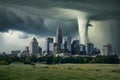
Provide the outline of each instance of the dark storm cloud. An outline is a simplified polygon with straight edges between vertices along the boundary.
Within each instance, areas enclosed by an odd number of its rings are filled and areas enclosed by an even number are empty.
[[[27,33],[43,36],[47,36],[47,35],[51,36],[55,35],[57,27],[60,26],[61,26],[61,29],[62,27],[64,33],[63,34],[63,35],[67,35],[68,33],[67,31],[64,31],[68,28],[69,34],[70,35],[71,35],[75,32],[72,31],[77,31],[77,24],[76,22],[78,21],[70,21],[72,20],[67,21],[63,21],[55,19],[51,19],[43,18],[40,16],[32,15],[25,12],[22,12],[22,10],[16,10],[18,11],[16,14],[15,10],[17,9],[13,10],[12,10],[8,8],[2,8],[4,7],[0,8],[0,31],[3,32],[7,32],[9,29],[22,31]],[[23,34],[22,37],[20,36],[21,37],[19,38],[24,38]]]
[[[6,31],[11,28],[13,27],[11,26],[16,26],[18,24],[24,23],[23,22],[17,15],[10,11],[4,8],[0,8],[0,31],[3,31],[1,32]],[[8,29],[7,30],[7,28],[8,28]]]
[[[27,15],[25,19],[24,19],[13,12],[6,8],[0,8],[0,30],[1,32],[8,31],[10,29],[23,31],[24,32],[37,34],[37,35],[41,33],[37,33],[40,31],[42,33],[46,31],[48,29],[45,29],[44,24],[42,23],[44,23],[42,19],[40,18],[36,18],[39,20],[35,21],[34,18],[28,15]]]
[[[119,0],[0,0],[0,30],[1,32],[6,31],[10,29],[20,30],[21,31],[33,34],[41,35],[39,34],[46,35],[53,35],[59,23],[63,27],[63,31],[66,36],[69,31],[71,34],[77,31],[77,24],[75,18],[76,20],[77,16],[84,16],[84,13],[81,14],[81,12],[85,12],[87,16],[91,20],[97,20],[116,19],[120,19],[120,17]],[[68,28],[68,32],[64,30]],[[47,17],[47,21],[46,19]],[[49,22],[48,20],[49,18]],[[69,29],[68,27],[69,25]],[[70,21],[71,20],[73,21]]]
[[[116,18],[114,17],[118,18],[118,17],[120,18],[119,14],[120,14],[119,4],[120,2],[119,0],[43,0],[45,1],[41,0],[10,0],[12,1],[7,0],[3,0],[1,1],[0,2],[2,4],[7,5],[22,6],[28,6],[41,9],[41,8],[44,9],[49,9],[55,7],[67,9],[70,9],[83,11],[89,13],[89,16],[92,16],[92,20],[93,18],[98,19],[103,19],[107,18],[108,20],[109,16],[111,18]],[[58,15],[60,14],[59,12]],[[53,14],[55,14],[54,12]],[[49,16],[49,13],[48,14]]]

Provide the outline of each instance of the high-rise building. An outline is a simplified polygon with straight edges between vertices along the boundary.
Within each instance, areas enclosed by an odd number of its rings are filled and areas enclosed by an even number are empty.
[[[61,44],[62,42],[62,31],[60,27],[57,28],[56,37],[56,42],[57,44]]]
[[[39,51],[38,43],[36,39],[37,38],[33,38],[31,42],[30,43],[30,56],[38,56],[38,51],[39,53],[38,49]]]
[[[84,44],[80,44],[80,53],[81,55],[85,55],[86,53],[85,45]]]
[[[65,40],[64,43],[64,47],[63,52],[66,53],[68,52],[67,44],[68,44],[67,40]]]
[[[79,40],[73,40],[71,47],[71,52],[74,56],[74,54],[79,54],[80,50]]]
[[[50,52],[54,51],[54,43],[50,43],[49,48]]]
[[[71,51],[71,37],[66,37],[67,43],[67,48],[69,51],[70,53]]]
[[[53,46],[54,50],[54,54],[58,53],[57,52],[57,43],[54,43],[54,48]]]
[[[109,44],[105,45],[104,44],[102,51],[102,55],[107,55],[105,56],[113,55],[112,48],[113,47]]]
[[[26,46],[24,51],[23,49],[22,56],[29,56],[29,47],[27,46]]]
[[[57,49],[57,53],[61,53],[61,49],[62,39],[62,31],[60,27],[57,28],[56,37]]]
[[[90,56],[94,54],[94,44],[92,43],[87,43],[86,46],[86,54]]]
[[[53,43],[53,38],[47,38],[46,41],[47,45],[46,43],[46,48],[47,54],[50,54],[50,50],[51,48],[50,43]]]
[[[38,53],[39,53],[38,57],[41,56],[42,56],[42,49],[39,45],[38,49]]]

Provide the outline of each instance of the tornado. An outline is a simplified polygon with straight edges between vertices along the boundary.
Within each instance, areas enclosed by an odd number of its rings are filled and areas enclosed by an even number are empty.
[[[80,39],[81,44],[85,44],[84,45],[89,42],[88,34],[88,30],[89,18],[87,17],[78,17],[78,26]]]

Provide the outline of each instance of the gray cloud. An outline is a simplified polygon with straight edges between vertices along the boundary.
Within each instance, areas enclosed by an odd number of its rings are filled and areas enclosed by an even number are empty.
[[[119,6],[120,1],[118,0],[98,0],[100,1],[92,0],[88,1],[90,0],[43,0],[45,1],[37,0],[11,0],[12,1],[6,0],[2,0],[1,2],[0,0],[1,5],[17,7],[23,6],[21,7],[31,7],[35,9],[36,8],[40,10],[38,11],[44,11],[37,14],[40,14],[42,16],[47,16],[51,17],[50,16],[54,17],[57,16],[57,19],[60,14],[61,16],[59,18],[62,17],[62,18],[64,17],[62,16],[66,17],[66,18],[70,16],[67,16],[62,15],[63,14],[66,14],[62,11],[64,13],[60,13],[62,12],[58,10],[60,9],[55,10],[51,10],[51,8],[57,8],[55,7],[60,8],[74,10],[78,10],[79,12],[79,10],[84,12],[89,13],[89,16],[95,16],[93,17],[92,18],[102,16],[99,18],[105,19],[106,16],[108,18],[110,15],[110,18],[113,18],[117,16],[118,17],[120,17],[119,15],[120,11]],[[63,10],[66,12],[68,11]],[[56,13],[57,15],[55,15]],[[46,10],[48,11],[45,11]],[[45,14],[42,14],[43,13]]]
[[[73,20],[71,21],[72,20],[67,21],[65,20],[63,21],[55,19],[44,18],[41,16],[34,15],[30,14],[27,13],[22,11],[23,10],[17,10],[17,13],[16,11],[15,13],[16,9],[2,8],[0,8],[0,30],[1,32],[8,31],[10,29],[17,30],[32,34],[44,36],[50,35],[51,36],[55,35],[57,27],[57,26],[61,26],[63,29],[64,35],[67,35],[68,33],[69,32],[69,35],[74,33],[74,31],[77,31],[77,22]],[[68,32],[66,31],[65,31],[68,27]]]
[[[103,0],[99,1],[93,0],[90,1],[86,0],[73,0],[46,0],[42,1],[38,0],[10,0],[12,1],[6,0],[1,0],[0,3],[1,4],[0,9],[0,31],[6,31],[9,29],[13,29],[18,30],[29,33],[33,34],[42,35],[47,35],[51,33],[52,36],[55,32],[57,26],[59,26],[55,24],[61,24],[62,27],[63,25],[63,30],[69,27],[66,26],[70,26],[68,30],[71,33],[73,33],[77,31],[77,24],[76,20],[77,16],[86,16],[90,18],[88,19],[94,20],[98,20],[115,19],[119,19],[120,17],[119,13],[120,13],[119,5],[117,0]],[[63,34],[65,34],[68,32],[64,31],[62,32],[67,32]],[[109,1],[109,6],[108,4]],[[44,23],[45,21],[45,25]],[[71,20],[73,21],[70,21]]]
[[[114,46],[115,47],[119,47],[119,45],[120,45],[118,40],[120,40],[119,29],[120,23],[119,25],[120,17],[120,7],[119,5],[120,1],[118,0],[0,0],[0,31],[2,32],[7,31],[10,29],[22,31],[30,34],[41,35],[39,36],[55,35],[56,29],[59,24],[62,28],[64,36],[65,35],[69,35],[77,33],[78,29],[78,24],[76,20],[78,16],[81,18],[84,16],[89,18],[90,19],[90,23],[93,21],[100,21],[113,20],[117,21],[111,25],[104,25],[104,27],[109,26],[110,26],[110,29],[108,28],[104,28],[110,30],[106,33],[104,32],[105,35],[107,33],[107,35],[101,38],[103,38],[104,38],[112,40],[110,41]],[[104,30],[103,26],[99,29]],[[105,42],[101,39],[100,43],[101,42]],[[98,31],[99,28],[94,28],[97,29],[96,31]],[[99,34],[95,33],[97,36],[99,36]],[[113,35],[111,30],[113,30]],[[100,26],[100,25],[101,24],[97,25]],[[94,26],[92,27],[93,29],[94,27]],[[95,40],[90,40],[93,41]],[[116,34],[115,32],[116,30]],[[108,34],[109,33],[109,36]],[[113,36],[115,37],[112,37]]]

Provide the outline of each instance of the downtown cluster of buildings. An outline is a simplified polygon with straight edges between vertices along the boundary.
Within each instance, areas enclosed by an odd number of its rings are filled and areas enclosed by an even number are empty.
[[[80,44],[80,41],[78,40],[73,40],[71,43],[71,38],[68,36],[63,38],[65,39],[63,41],[62,31],[60,27],[59,26],[56,32],[55,42],[54,39],[55,38],[46,38],[46,49],[43,54],[43,56],[49,55],[60,56],[89,56],[87,57],[99,55],[104,55],[108,56],[109,55],[113,55],[112,50],[112,46],[110,44],[104,45],[102,50],[100,52],[100,49],[95,48],[93,43],[87,43],[84,45],[85,44]]]
[[[96,48],[94,48],[94,44],[90,43],[85,44],[87,45],[82,44],[81,45],[79,40],[73,40],[71,43],[71,38],[67,36],[68,37],[64,37],[64,42],[63,40],[62,31],[60,27],[58,27],[56,34],[55,40],[56,39],[54,44],[54,38],[47,38],[46,41],[46,49],[44,53],[44,56],[47,55],[62,56],[92,56],[96,55],[100,53],[100,50]]]
[[[11,55],[17,55],[18,57],[27,56],[31,56],[29,57],[34,56],[38,57],[41,56],[42,52],[42,49],[39,45],[38,47],[38,43],[36,39],[37,38],[33,38],[30,43],[30,44],[29,48],[27,45],[25,49],[25,50],[22,51],[22,52],[19,50],[15,50],[11,51]]]
[[[45,44],[46,46],[45,51],[42,51],[42,49],[39,45],[38,47],[38,43],[36,39],[37,38],[33,38],[30,43],[30,44],[29,48],[28,45],[22,52],[19,50],[17,50],[11,51],[12,56],[13,55],[17,55],[18,57],[25,56],[37,56],[35,57],[47,56],[51,55],[58,56],[63,56],[61,57],[69,56],[67,57],[72,56],[89,56],[87,57],[99,55],[104,55],[108,56],[109,55],[113,55],[112,48],[112,46],[110,44],[104,45],[102,50],[100,52],[100,49],[95,48],[93,43],[87,43],[84,45],[85,44],[80,44],[80,41],[79,40],[75,40],[71,41],[71,38],[67,36],[66,38],[65,36],[63,41],[62,31],[60,27],[58,27],[56,33],[55,41],[54,38],[46,38],[46,44]]]

